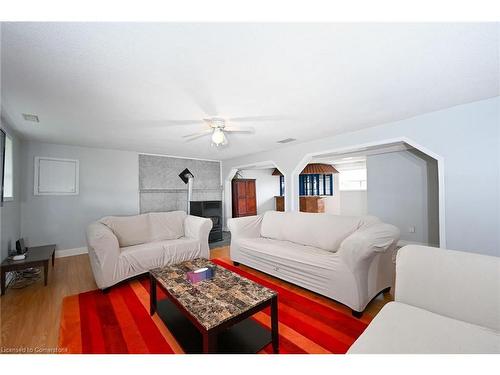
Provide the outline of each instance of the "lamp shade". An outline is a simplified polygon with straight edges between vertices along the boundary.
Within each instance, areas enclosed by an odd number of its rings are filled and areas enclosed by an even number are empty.
[[[215,128],[212,135],[212,140],[213,144],[218,145],[216,146],[224,144],[226,141],[226,139],[224,133],[220,128]]]

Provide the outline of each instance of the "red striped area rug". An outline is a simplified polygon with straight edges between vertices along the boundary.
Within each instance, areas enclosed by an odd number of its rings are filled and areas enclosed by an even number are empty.
[[[158,315],[149,316],[149,279],[146,277],[113,287],[109,293],[105,294],[97,290],[66,297],[63,301],[59,341],[59,347],[70,353],[183,353],[182,349]],[[332,353],[341,354],[345,352],[366,328],[367,322],[359,320],[346,313],[297,293],[283,286],[244,271],[221,259],[214,259],[213,262],[278,292],[279,305],[280,354],[303,353],[325,354]],[[268,308],[251,317],[262,325],[270,328],[270,312]],[[267,345],[260,353],[272,353],[271,345]],[[158,290],[158,299],[166,297]]]

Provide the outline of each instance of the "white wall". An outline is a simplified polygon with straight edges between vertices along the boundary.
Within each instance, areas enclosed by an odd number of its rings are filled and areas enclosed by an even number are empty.
[[[500,146],[499,122],[500,114],[500,96],[489,99],[457,106],[407,119],[319,140],[281,147],[269,151],[223,161],[223,178],[230,176],[233,169],[252,164],[273,162],[285,174],[286,192],[286,209],[297,210],[298,204],[298,174],[305,164],[312,158],[312,154],[351,150],[361,145],[384,143],[388,140],[405,140],[423,147],[442,158],[444,168],[440,171],[443,175],[444,209],[442,213],[444,222],[443,235],[447,248],[469,251],[500,256],[499,215],[499,196],[500,186],[499,179],[500,163],[498,150]],[[230,217],[231,207],[230,196],[227,179],[225,185],[226,217]]]
[[[324,196],[325,208],[325,213],[339,215],[341,211],[341,196],[339,190],[339,174],[333,174],[333,184],[334,196]]]
[[[2,260],[8,256],[8,251],[15,249],[15,241],[21,237],[21,217],[20,204],[21,196],[20,192],[21,184],[21,153],[22,143],[20,137],[6,124],[2,122],[2,128],[13,141],[13,187],[14,199],[11,201],[6,201],[0,209],[0,241],[1,247],[0,260]]]
[[[339,191],[340,203],[340,214],[350,216],[362,216],[367,215],[368,211],[367,206],[367,194],[366,190],[364,191]]]
[[[258,169],[240,170],[241,178],[256,179],[256,192],[257,210],[257,214],[262,214],[267,211],[271,210],[275,210],[275,196],[279,196],[280,192],[280,181],[279,176],[273,176],[272,173],[275,168],[268,168],[264,169]]]
[[[118,215],[137,214],[139,210],[138,177],[138,153],[130,152],[60,145],[32,142],[24,142],[23,147],[23,157],[22,161],[23,177],[22,201],[21,206],[21,231],[29,246],[56,243],[59,249],[71,249],[85,246],[85,229],[89,223],[104,216],[111,215]],[[34,156],[56,157],[61,158],[78,159],[80,163],[80,186],[79,195],[73,196],[34,196],[33,191]]]
[[[437,162],[416,151],[402,151],[367,156],[367,193],[368,213],[378,217],[383,221],[397,226],[401,232],[401,240],[410,242],[435,246],[439,245],[438,198],[438,187]],[[415,232],[410,232],[410,227],[414,228]]]

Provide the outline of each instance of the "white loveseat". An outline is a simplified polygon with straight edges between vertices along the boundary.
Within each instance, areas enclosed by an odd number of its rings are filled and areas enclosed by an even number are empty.
[[[500,258],[450,250],[411,245],[400,249],[397,256],[395,295],[395,302],[387,303],[349,350],[348,353],[425,354],[500,353]]]
[[[228,225],[231,232],[231,242],[230,255],[233,262],[241,263],[295,284],[343,303],[352,309],[355,316],[359,316],[371,299],[385,289],[390,288],[393,283],[394,270],[393,253],[399,238],[399,230],[394,226],[383,223],[377,218],[372,216],[356,217],[309,213],[269,211],[262,215],[230,219]]]
[[[173,212],[159,212],[130,216],[124,216],[106,217],[90,224],[87,229],[86,236],[91,265],[97,285],[101,289],[107,288],[123,280],[146,272],[151,269],[200,257],[209,258],[208,236],[213,222],[209,219],[188,215],[183,211],[175,211]]]

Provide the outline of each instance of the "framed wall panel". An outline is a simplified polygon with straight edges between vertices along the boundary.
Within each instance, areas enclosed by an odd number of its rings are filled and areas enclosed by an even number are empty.
[[[34,195],[79,195],[79,160],[45,157],[35,157],[34,168]]]

